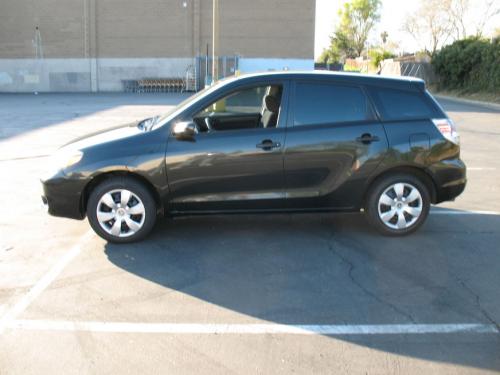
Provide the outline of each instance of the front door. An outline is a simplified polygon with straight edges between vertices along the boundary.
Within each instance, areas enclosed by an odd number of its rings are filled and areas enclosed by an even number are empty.
[[[190,140],[178,139],[173,135],[169,137],[166,156],[167,177],[170,189],[170,212],[222,211],[272,209],[284,207],[284,182],[283,159],[286,125],[286,106],[287,90],[284,81],[271,84],[260,84],[236,88],[223,93],[214,93],[214,100],[184,120],[193,121],[196,125],[198,133]]]

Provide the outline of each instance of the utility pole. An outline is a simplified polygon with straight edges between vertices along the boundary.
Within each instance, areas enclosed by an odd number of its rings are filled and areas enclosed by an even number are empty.
[[[217,0],[213,0],[213,25],[212,56],[212,83],[215,83],[218,79],[218,59],[219,25],[219,9],[218,5],[219,1]]]

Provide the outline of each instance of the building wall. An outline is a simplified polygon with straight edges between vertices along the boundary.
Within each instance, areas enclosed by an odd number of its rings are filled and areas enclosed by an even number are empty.
[[[194,57],[199,54],[212,53],[212,1],[207,0],[0,0],[0,91],[116,91],[122,88],[121,80],[154,77],[179,77],[184,75],[187,67],[194,63]],[[219,0],[219,55],[240,55],[240,70],[247,71],[274,69],[313,68],[315,0]],[[38,25],[42,42],[43,58],[35,58],[35,29]]]
[[[311,58],[314,54],[314,38],[315,0],[219,0],[220,40],[220,50],[222,55],[229,55],[238,54],[245,57],[256,58],[262,57],[281,58]],[[212,30],[212,1],[202,1],[202,49],[207,43],[211,46]]]
[[[43,40],[43,48],[45,56],[55,58],[79,58],[84,57],[84,34],[85,30],[84,19],[84,10],[85,1],[79,0],[0,0],[0,58],[34,58],[34,50],[32,42],[35,36],[35,27],[39,25]]]

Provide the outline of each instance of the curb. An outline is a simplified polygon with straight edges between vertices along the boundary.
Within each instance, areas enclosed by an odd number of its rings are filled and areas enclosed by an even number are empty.
[[[500,110],[500,104],[490,102],[474,100],[461,98],[459,97],[436,94],[433,94],[434,97],[438,99],[444,99],[463,103],[468,104],[476,105],[496,110]]]

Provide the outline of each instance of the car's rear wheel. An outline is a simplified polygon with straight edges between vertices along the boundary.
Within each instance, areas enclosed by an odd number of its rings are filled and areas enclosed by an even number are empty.
[[[87,214],[89,222],[96,233],[103,238],[111,242],[122,243],[134,242],[143,239],[152,229],[156,220],[156,206],[154,198],[146,187],[141,183],[132,178],[122,177],[114,177],[104,181],[95,188],[90,195],[87,206]]]
[[[395,236],[408,234],[413,232],[419,228],[424,222],[428,215],[430,207],[430,194],[426,185],[416,176],[403,174],[396,174],[387,176],[375,182],[368,194],[365,210],[368,218],[372,225],[383,234]]]

